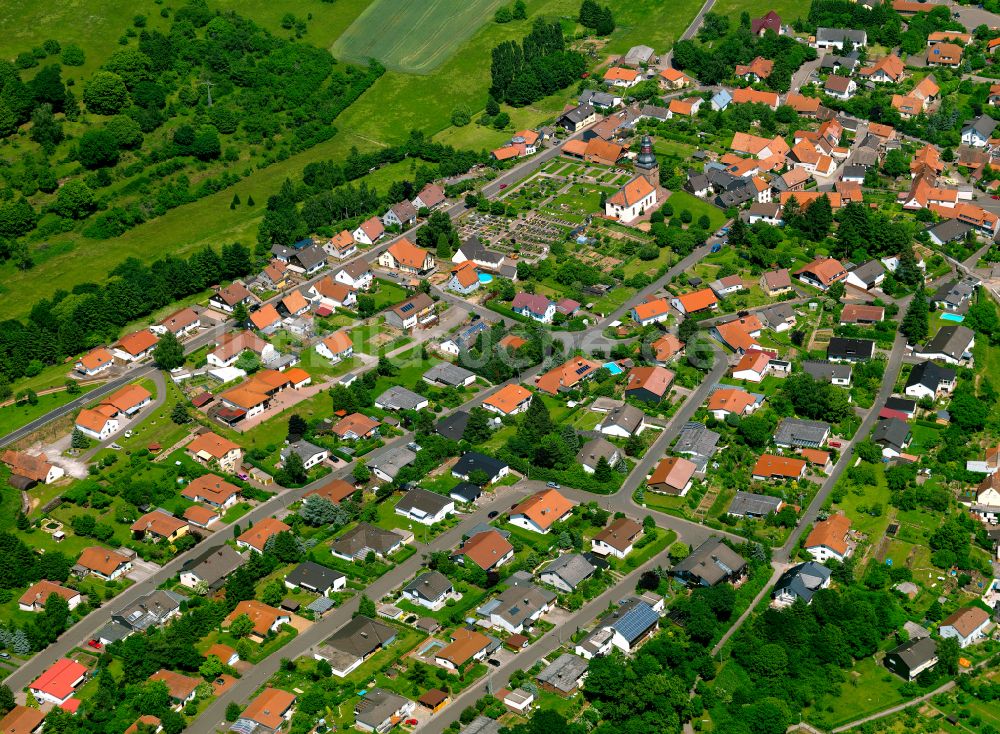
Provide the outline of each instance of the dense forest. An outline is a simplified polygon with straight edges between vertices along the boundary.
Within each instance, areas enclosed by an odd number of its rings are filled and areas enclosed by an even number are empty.
[[[18,138],[22,152],[0,171],[6,185],[0,190],[0,258],[16,257],[21,267],[31,267],[30,249],[20,238],[35,240],[78,229],[89,238],[108,239],[171,209],[232,185],[250,172],[324,141],[337,133],[332,121],[385,71],[375,63],[366,68],[339,64],[328,52],[299,41],[283,40],[237,14],[210,12],[204,0],[192,0],[175,11],[168,31],[148,30],[146,17],[137,15],[122,44],[91,76],[78,82],[63,69],[84,64],[84,51],[51,39],[33,54],[23,54],[13,63],[0,60],[0,138]]]
[[[515,41],[506,41],[494,47],[492,51],[490,95],[495,99],[519,108],[527,105],[568,86],[580,77],[586,69],[585,58],[578,52],[567,50],[561,26],[558,22],[549,23],[540,18],[535,20],[531,31],[520,44]]]

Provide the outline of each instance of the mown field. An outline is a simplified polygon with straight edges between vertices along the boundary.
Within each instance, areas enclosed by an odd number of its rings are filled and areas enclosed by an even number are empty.
[[[340,36],[330,50],[336,57],[362,63],[371,58],[375,58],[388,68],[406,73],[426,74],[444,63],[475,31],[480,24],[501,4],[501,0],[424,0],[420,2],[402,3],[397,0],[375,0]]]

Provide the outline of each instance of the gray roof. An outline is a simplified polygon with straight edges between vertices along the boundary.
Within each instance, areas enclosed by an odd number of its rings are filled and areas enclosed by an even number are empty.
[[[669,110],[668,108],[645,104],[640,108],[640,115],[643,117],[653,118],[661,121],[668,119]]]
[[[814,561],[809,561],[788,569],[780,576],[771,595],[776,596],[780,594],[792,595],[808,603],[816,591],[820,589],[828,580],[832,573],[830,569]]]
[[[407,703],[408,699],[392,692],[381,688],[373,688],[362,697],[355,706],[356,721],[364,724],[373,729],[380,727]]]
[[[720,537],[713,537],[704,542],[687,557],[674,566],[674,574],[692,576],[710,585],[714,585],[728,576],[742,571],[747,565],[745,560],[728,546],[724,544]]]
[[[396,447],[391,447],[377,456],[371,458],[366,462],[368,467],[372,469],[378,469],[389,477],[394,479],[400,469],[412,463],[416,458],[416,454],[405,447],[398,446]]]
[[[943,354],[960,361],[974,339],[975,333],[963,325],[949,325],[941,328],[930,342],[923,349],[924,354]]]
[[[866,146],[861,146],[853,151],[852,159],[856,164],[865,168],[877,165],[879,160],[879,156],[877,150]]]
[[[720,438],[720,434],[709,429],[704,425],[697,422],[689,422],[682,429],[674,449],[676,453],[703,457],[708,458],[715,453],[717,444]]]
[[[779,423],[774,436],[775,443],[780,445],[801,446],[811,446],[821,443],[829,433],[830,425],[825,422],[792,418],[783,418]]]
[[[371,273],[371,269],[367,261],[361,258],[359,258],[346,264],[337,270],[338,273],[342,271],[348,275],[353,279],[357,279],[367,273]]]
[[[702,173],[689,172],[687,184],[686,188],[692,191],[701,191],[710,188],[711,183],[706,175]]]
[[[473,377],[475,373],[469,370],[447,362],[442,362],[433,366],[422,375],[425,381],[440,383],[451,386],[458,386],[463,384],[469,377]]]
[[[822,69],[834,69],[839,66],[842,66],[852,70],[858,65],[858,56],[856,51],[852,51],[851,53],[846,55],[826,54],[822,57],[820,65]]]
[[[100,629],[95,636],[95,639],[107,641],[107,644],[124,639],[132,633],[132,630],[125,626],[116,622],[111,622]]]
[[[949,219],[927,228],[927,233],[943,243],[954,241],[965,237],[966,234],[973,229],[972,225],[957,219]]]
[[[870,359],[874,353],[875,344],[874,340],[845,338],[841,337],[832,337],[828,343],[827,352],[828,358],[862,359]]]
[[[438,571],[428,571],[418,576],[403,589],[405,593],[418,595],[427,600],[432,602],[436,601],[446,594],[451,593],[454,589],[452,582]]]
[[[783,502],[780,498],[743,491],[737,491],[728,510],[729,514],[744,516],[749,515],[764,516],[772,512],[777,512],[779,505]]]
[[[504,255],[490,250],[484,246],[478,236],[472,235],[461,244],[459,249],[468,260],[480,260],[484,262],[497,263],[504,259]]]
[[[498,721],[485,716],[479,715],[471,723],[462,730],[462,734],[499,734],[501,726]]]
[[[911,430],[906,422],[898,418],[884,418],[878,422],[872,436],[872,440],[881,445],[886,445],[898,451],[902,451],[904,445],[911,434]]]
[[[369,550],[385,555],[403,540],[403,536],[393,531],[383,529],[364,522],[361,522],[331,544],[331,550],[343,556],[354,557],[365,556]]]
[[[954,380],[956,376],[955,370],[942,366],[930,361],[925,361],[914,366],[911,371],[905,386],[907,388],[917,385],[923,385],[931,390],[936,391],[942,382],[949,382]]]
[[[304,269],[309,270],[318,265],[326,262],[327,255],[322,248],[316,245],[310,245],[294,253],[293,258],[299,262]]]
[[[326,596],[319,596],[305,607],[307,610],[322,614],[328,611],[336,606],[335,602]]]
[[[329,451],[325,448],[321,447],[304,440],[299,440],[281,449],[280,454],[282,460],[285,460],[293,452],[305,461],[310,459],[316,455],[322,453]]]
[[[794,311],[790,305],[786,303],[780,303],[767,307],[758,313],[768,327],[773,327],[786,322],[795,316]]]
[[[912,639],[891,650],[886,654],[897,657],[911,670],[935,658],[937,653],[936,642],[930,637],[921,637],[917,639]]]
[[[452,469],[453,474],[460,476],[467,476],[471,473],[478,470],[485,472],[488,478],[492,481],[502,471],[509,466],[505,462],[477,451],[468,451],[460,457]]]
[[[587,89],[582,92],[579,98],[579,103],[604,107],[613,107],[617,100],[621,99],[621,95],[615,95],[608,92]]]
[[[539,576],[549,573],[555,574],[569,586],[575,589],[577,585],[592,575],[596,568],[582,555],[578,553],[570,553],[559,556],[540,570]]]
[[[974,130],[984,137],[988,138],[997,126],[998,122],[989,116],[982,115],[963,125],[962,133],[970,130]]]
[[[878,260],[870,260],[851,271],[852,274],[868,285],[874,284],[878,277],[883,276],[885,272],[883,264]]]
[[[312,561],[306,561],[300,564],[285,576],[285,581],[296,586],[304,585],[321,593],[325,593],[339,579],[345,577],[342,573]]]
[[[345,653],[356,658],[362,658],[366,657],[395,638],[397,633],[394,628],[360,614],[345,624],[324,642],[322,646]]]
[[[849,41],[856,46],[859,45],[865,45],[867,41],[867,36],[865,30],[858,30],[838,28],[818,28],[816,32],[816,38],[817,42],[832,42],[841,41],[845,42]]]
[[[583,121],[595,113],[594,107],[589,104],[580,104],[575,108],[564,113],[563,116],[575,124]]]
[[[632,598],[618,610],[617,617],[612,623],[610,627],[621,635],[630,645],[641,637],[653,627],[659,623],[659,616],[647,602],[638,599]]]
[[[581,464],[595,469],[600,459],[603,458],[610,462],[612,458],[618,450],[616,446],[605,439],[600,437],[596,437],[585,443],[577,454],[576,458]]]
[[[451,440],[457,441],[461,440],[470,417],[469,413],[462,410],[458,410],[440,419],[435,427],[435,432],[444,437]]]
[[[463,502],[474,502],[481,496],[483,491],[481,487],[470,482],[462,482],[449,490],[449,496],[453,499]]]
[[[655,53],[654,49],[646,45],[638,45],[630,48],[623,60],[626,63],[648,63]]]
[[[156,590],[142,596],[129,605],[112,614],[112,619],[134,631],[142,631],[159,624],[172,614],[179,610],[181,602],[187,598],[172,591]]]
[[[577,687],[580,680],[587,672],[589,664],[587,660],[570,653],[564,653],[543,669],[536,677],[539,681],[565,693],[569,693]]]
[[[941,285],[936,291],[933,297],[933,301],[946,303],[957,308],[972,297],[977,286],[977,281],[966,278],[960,280],[947,282]]]
[[[817,380],[830,381],[834,379],[850,379],[852,374],[852,366],[849,364],[835,363],[820,361],[804,361],[802,364],[803,371]]]
[[[398,219],[403,222],[416,218],[417,212],[411,201],[403,199],[404,200],[393,205],[390,210],[395,213]]]
[[[216,548],[209,549],[185,562],[182,567],[182,572],[192,572],[211,589],[216,588],[222,584],[227,576],[244,563],[245,557],[228,545],[222,545]]]
[[[556,595],[549,591],[530,583],[524,582],[519,582],[509,587],[493,600],[487,604],[491,606],[490,613],[498,615],[515,628],[528,622],[530,618],[556,599]]]
[[[781,207],[780,203],[774,202],[757,202],[752,204],[749,210],[750,216],[756,216],[770,218],[774,218],[779,216],[781,211]]]
[[[441,494],[417,487],[408,491],[399,501],[396,505],[396,509],[410,513],[421,514],[432,516],[437,514],[449,506],[453,506],[453,500]]]
[[[640,409],[634,406],[626,404],[612,409],[602,421],[601,426],[617,426],[622,428],[630,433],[634,433],[643,422],[645,415]]]
[[[413,391],[401,386],[394,385],[380,395],[376,399],[376,404],[383,407],[388,410],[414,410],[422,403],[427,402],[427,398]]]

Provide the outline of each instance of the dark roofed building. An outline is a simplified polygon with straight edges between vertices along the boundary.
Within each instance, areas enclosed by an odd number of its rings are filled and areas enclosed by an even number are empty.
[[[737,491],[728,510],[729,515],[744,517],[765,517],[769,514],[779,512],[785,503],[779,498],[743,491]]]
[[[302,588],[313,593],[325,595],[332,591],[336,591],[346,586],[346,576],[340,572],[321,565],[312,561],[306,561],[301,563],[285,576],[285,585],[289,588]]]
[[[874,354],[875,343],[873,340],[832,337],[827,348],[827,360],[834,361],[854,362],[870,360]]]
[[[742,557],[723,542],[721,538],[713,537],[704,542],[687,557],[674,566],[673,574],[687,584],[711,587],[723,582],[731,582],[737,580],[747,573],[747,563]]]
[[[816,361],[804,361],[802,364],[803,371],[810,375],[814,380],[825,382],[829,382],[835,385],[846,386],[850,385],[852,377],[852,367],[850,364]]]
[[[884,663],[887,668],[906,680],[911,681],[917,678],[922,672],[931,668],[937,663],[937,650],[936,643],[931,637],[923,637],[916,639],[910,640],[886,653]]]
[[[809,561],[789,568],[780,576],[772,591],[772,598],[780,605],[791,604],[800,599],[806,603],[810,603],[814,594],[820,589],[828,587],[831,576],[831,570],[825,566],[814,561]]]
[[[502,461],[476,451],[468,451],[460,457],[452,469],[452,475],[463,480],[470,481],[470,476],[476,472],[483,472],[487,478],[486,484],[494,483],[509,473],[509,466]]]
[[[780,421],[774,436],[774,441],[777,446],[786,447],[817,448],[821,447],[828,437],[830,432],[830,425],[825,422],[792,418],[784,418]]]
[[[436,433],[450,440],[457,441],[461,441],[470,417],[469,413],[462,410],[458,410],[446,416],[438,421],[435,429]]]

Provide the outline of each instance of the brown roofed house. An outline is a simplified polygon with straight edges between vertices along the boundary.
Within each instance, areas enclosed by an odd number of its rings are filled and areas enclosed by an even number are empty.
[[[697,468],[695,464],[687,459],[679,457],[668,457],[661,460],[654,469],[647,481],[647,487],[652,491],[677,496],[685,496],[691,486],[693,476]]]

